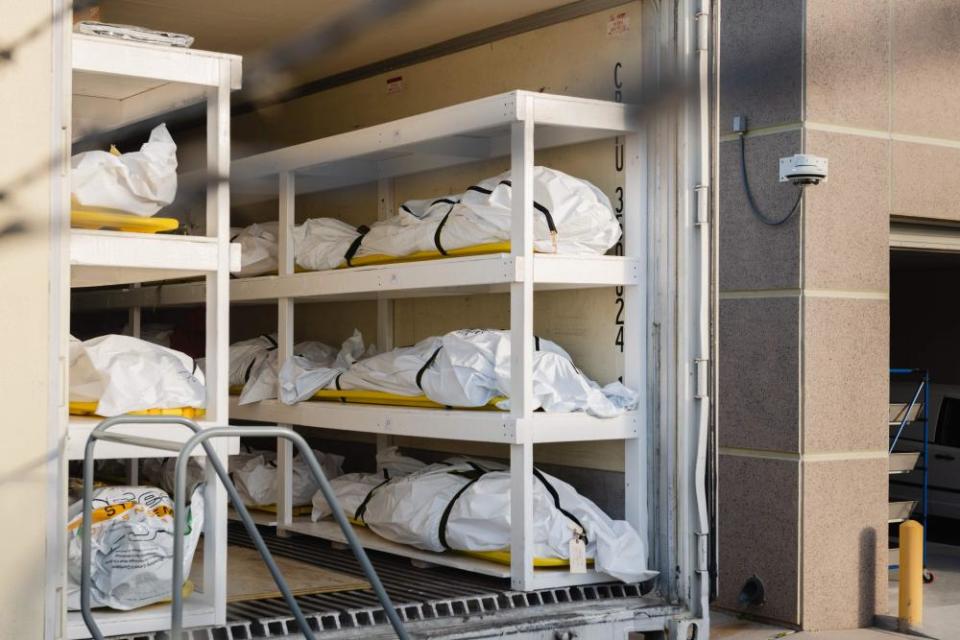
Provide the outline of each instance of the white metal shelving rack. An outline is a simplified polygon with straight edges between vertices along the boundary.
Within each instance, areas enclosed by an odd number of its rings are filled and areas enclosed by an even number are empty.
[[[280,360],[292,354],[295,301],[378,299],[378,345],[392,348],[392,298],[509,291],[512,343],[512,410],[508,413],[435,410],[309,402],[288,406],[273,400],[242,407],[231,401],[231,418],[375,433],[381,446],[397,435],[509,444],[512,479],[512,559],[509,567],[452,554],[433,554],[390,543],[361,530],[365,545],[419,560],[512,579],[512,587],[523,590],[610,580],[606,575],[533,569],[533,447],[539,443],[618,439],[625,441],[626,519],[643,533],[647,528],[646,406],[607,421],[582,414],[547,414],[532,412],[533,298],[534,290],[623,286],[629,312],[624,329],[625,384],[646,393],[645,262],[647,256],[645,197],[625,197],[625,255],[580,257],[533,254],[533,185],[534,149],[622,136],[625,144],[625,185],[643,191],[646,177],[640,166],[642,146],[638,109],[624,104],[520,91],[514,91],[242,159],[232,165],[232,187],[235,198],[279,197],[280,275],[234,280],[230,297],[236,302],[278,300]],[[401,175],[509,155],[514,191],[511,253],[295,274],[291,235],[296,194],[377,181],[385,211],[393,213],[390,179]],[[278,528],[336,540],[339,534],[329,526],[290,517],[290,451],[281,446],[280,465],[283,472]],[[142,292],[144,303],[152,297],[186,305],[196,294],[196,286],[185,285],[175,290]],[[90,304],[111,304],[105,297]]]
[[[194,103],[206,102],[207,130],[207,173],[220,178],[207,181],[206,236],[153,235],[104,231],[70,230],[68,244],[71,287],[129,284],[202,275],[206,279],[198,284],[196,303],[206,303],[207,406],[202,426],[225,425],[228,419],[227,382],[229,310],[229,271],[239,269],[239,246],[229,244],[230,103],[230,92],[240,87],[241,61],[239,56],[142,44],[74,34],[71,38],[72,97],[70,110],[74,141],[92,133],[119,128]],[[218,482],[208,482],[205,496],[204,583],[210,587],[186,600],[184,621],[187,626],[220,624],[225,621],[226,543],[226,494]],[[126,612],[103,610],[94,613],[106,636],[144,633],[170,628],[169,606],[155,606]],[[60,454],[66,460],[82,459],[86,440],[99,419],[70,416],[62,426]],[[188,430],[175,425],[123,426],[127,432],[167,439],[187,440]],[[96,449],[97,458],[133,458],[171,454],[119,445],[102,444]],[[78,612],[68,612],[61,620],[67,638],[80,638],[90,636]],[[237,444],[216,443],[218,453],[225,457]],[[60,566],[51,571],[63,575],[64,555],[50,560]],[[59,490],[65,501],[65,478],[58,476]],[[135,335],[140,314],[131,314]],[[65,306],[69,307],[70,292],[64,291]],[[65,536],[58,547],[65,551]]]

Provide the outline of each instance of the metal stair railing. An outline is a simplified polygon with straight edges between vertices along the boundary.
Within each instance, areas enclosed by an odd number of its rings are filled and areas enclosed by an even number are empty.
[[[81,615],[94,640],[105,640],[93,616],[91,606],[92,506],[95,444],[100,440],[123,444],[178,452],[175,470],[174,509],[173,517],[174,537],[171,616],[170,636],[172,640],[181,640],[183,636],[183,577],[184,532],[180,519],[186,512],[186,471],[191,452],[198,446],[202,446],[210,463],[225,488],[229,498],[295,618],[302,634],[309,640],[317,640],[315,636],[275,562],[223,464],[213,450],[209,439],[230,437],[256,437],[285,438],[294,444],[307,464],[336,519],[397,636],[402,640],[410,638],[380,579],[342,511],[334,506],[338,503],[331,487],[313,453],[302,436],[293,431],[278,427],[214,427],[202,429],[193,421],[180,417],[154,416],[119,416],[103,420],[92,431],[86,444],[83,465],[83,495],[81,575]],[[141,424],[145,423],[179,424],[192,430],[195,434],[184,443],[107,431],[118,424]]]

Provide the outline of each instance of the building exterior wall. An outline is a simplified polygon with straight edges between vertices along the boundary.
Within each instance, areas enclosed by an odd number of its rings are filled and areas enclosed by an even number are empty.
[[[889,399],[889,221],[891,216],[960,221],[956,176],[960,165],[960,113],[955,109],[960,51],[960,3],[955,0],[807,0],[800,2],[747,0],[723,3],[721,47],[719,423],[720,455],[720,606],[814,630],[865,626],[886,607],[887,403]],[[763,226],[750,211],[741,181],[739,139],[730,131],[734,114],[747,115],[750,130],[745,140],[750,185],[759,206],[774,216],[788,210],[795,192],[778,181],[778,158],[802,152],[829,157],[829,182],[808,189],[798,215],[780,227]],[[745,580],[755,574],[765,582],[767,602],[761,607],[743,607],[736,599]]]
[[[44,637],[45,569],[48,517],[57,517],[53,506],[47,500],[48,429],[49,243],[50,186],[46,169],[50,161],[52,80],[50,14],[51,2],[0,1],[0,43],[16,43],[8,60],[0,59],[0,190],[5,191],[0,203],[0,231],[0,258],[0,335],[5,335],[4,366],[0,367],[0,403],[3,407],[3,454],[0,458],[0,518],[5,524],[2,536],[5,551],[0,557],[0,640],[28,640]]]

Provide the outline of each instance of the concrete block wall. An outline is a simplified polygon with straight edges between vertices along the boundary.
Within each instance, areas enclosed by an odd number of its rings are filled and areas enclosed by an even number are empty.
[[[882,0],[778,2],[751,0],[723,3],[721,49],[719,402],[720,482],[720,594],[716,605],[812,630],[863,627],[885,609],[887,525],[886,405],[889,397],[889,260],[888,237],[895,181],[890,134],[895,99],[893,42],[897,12],[927,4]],[[780,227],[764,226],[750,210],[742,183],[739,138],[730,131],[734,114],[747,115],[746,164],[755,201],[771,217],[787,212],[797,194],[793,186],[778,183],[778,158],[804,152],[829,157],[830,181],[807,189],[799,213]],[[737,597],[745,581],[755,574],[766,586],[766,602],[761,607],[741,606]]]

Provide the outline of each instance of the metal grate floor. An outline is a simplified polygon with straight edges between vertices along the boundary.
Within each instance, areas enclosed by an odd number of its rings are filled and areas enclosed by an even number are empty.
[[[434,620],[567,603],[586,603],[591,601],[639,598],[647,593],[649,585],[615,583],[546,589],[532,592],[510,591],[509,581],[443,567],[415,568],[407,558],[367,551],[403,621],[408,622]],[[298,627],[282,598],[234,603],[228,605],[226,626],[191,630],[190,640],[255,640],[286,637],[300,634]],[[345,591],[335,593],[298,596],[297,600],[314,631],[347,631],[388,624],[375,596],[370,591]],[[359,566],[349,549],[335,549],[326,541],[305,536],[283,538],[275,535],[272,528],[260,528],[265,540],[272,553],[353,575],[363,576]],[[241,524],[230,523],[229,540],[231,544],[253,547]],[[168,636],[163,631],[154,634],[124,636],[125,640],[163,640]]]

